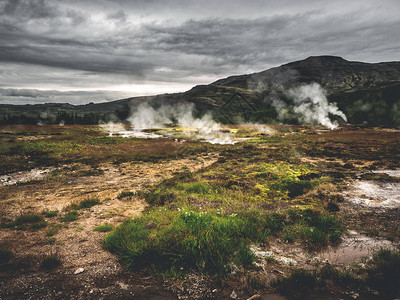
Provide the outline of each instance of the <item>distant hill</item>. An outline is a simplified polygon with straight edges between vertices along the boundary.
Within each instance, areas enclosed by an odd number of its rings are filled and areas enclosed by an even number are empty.
[[[172,105],[184,102],[193,102],[196,108],[196,114],[200,115],[206,111],[212,111],[216,119],[225,122],[230,122],[236,120],[271,123],[278,122],[295,123],[301,121],[290,116],[282,119],[277,108],[276,99],[287,105],[289,111],[293,110],[297,103],[288,95],[288,91],[296,87],[307,84],[318,83],[326,92],[328,101],[337,103],[337,107],[346,114],[349,123],[364,124],[375,126],[400,127],[400,62],[367,63],[350,61],[334,56],[313,56],[303,60],[293,62],[261,72],[224,78],[207,85],[196,86],[184,93],[168,94],[154,96],[129,98],[105,103],[80,105],[75,106],[68,104],[12,105],[0,105],[0,123],[38,123],[36,121],[58,123],[62,120],[67,123],[97,123],[101,120],[105,121],[126,119],[134,107],[145,101],[157,107],[165,103]],[[252,113],[243,113],[248,108]]]

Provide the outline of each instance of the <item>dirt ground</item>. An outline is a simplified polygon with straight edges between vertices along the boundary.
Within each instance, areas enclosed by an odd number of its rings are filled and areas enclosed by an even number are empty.
[[[336,156],[324,157],[301,155],[301,161],[327,165],[327,171],[334,176],[333,165],[346,170],[346,165],[351,165],[349,178],[344,193],[344,202],[338,203],[340,215],[350,229],[340,245],[326,248],[323,252],[306,254],[300,244],[288,244],[279,240],[272,241],[267,245],[257,245],[253,250],[257,257],[256,268],[241,277],[241,270],[237,270],[238,276],[232,281],[228,280],[221,286],[203,275],[192,273],[185,279],[172,282],[143,273],[132,273],[122,267],[115,256],[104,249],[102,244],[107,233],[94,231],[95,226],[110,224],[114,227],[128,218],[139,216],[147,205],[140,193],[149,190],[155,185],[178,173],[206,168],[218,160],[218,153],[209,153],[205,155],[153,162],[105,163],[96,167],[98,174],[90,175],[93,168],[79,163],[20,172],[0,176],[0,214],[3,220],[12,220],[24,214],[41,214],[48,211],[59,211],[58,216],[46,219],[47,227],[35,231],[1,228],[0,233],[0,248],[10,249],[14,256],[11,262],[0,267],[0,300],[9,299],[195,299],[203,298],[230,299],[233,289],[240,299],[246,299],[255,293],[250,289],[246,291],[246,280],[252,276],[258,280],[269,281],[286,275],[299,266],[311,269],[329,264],[337,266],[347,266],[370,254],[372,250],[381,247],[399,247],[391,242],[400,236],[400,217],[398,205],[381,207],[380,195],[365,195],[365,188],[360,195],[357,183],[373,182],[382,188],[386,196],[391,195],[398,200],[398,195],[391,192],[399,188],[399,181],[377,182],[362,178],[362,174],[369,172],[378,160],[360,159],[341,159]],[[67,207],[89,198],[97,198],[101,203],[90,208],[80,209],[78,220],[71,222],[60,222],[60,217],[67,213]],[[51,254],[61,259],[62,267],[48,271],[41,268],[42,261]],[[350,200],[354,197],[370,200],[377,205],[371,207]],[[281,300],[286,298],[266,292],[259,299]],[[140,192],[133,196],[118,199],[118,195],[123,191]],[[351,294],[343,294],[336,295],[326,299],[351,299]],[[59,227],[58,232],[51,236],[46,233],[51,227]],[[265,144],[259,148],[276,149],[275,144]],[[332,146],[330,151],[343,151]],[[393,176],[399,170],[389,170]],[[33,137],[22,137],[28,141]],[[380,189],[371,189],[374,193]],[[382,165],[386,169],[391,166]]]
[[[62,213],[63,209],[70,204],[92,197],[100,199],[101,203],[88,209],[83,209],[77,221],[62,225],[55,237],[55,243],[49,243],[46,230],[28,231],[6,229],[0,230],[0,243],[2,247],[12,250],[14,256],[18,258],[18,270],[12,268],[6,272],[0,272],[0,299],[48,299],[67,298],[74,299],[129,298],[134,296],[138,299],[152,299],[176,299],[175,295],[167,290],[157,280],[128,272],[121,267],[114,255],[103,249],[102,244],[106,233],[92,231],[96,226],[107,223],[115,226],[127,218],[137,216],[147,206],[143,199],[136,197],[117,199],[117,195],[123,191],[142,191],[179,172],[187,170],[192,171],[209,166],[217,159],[217,155],[211,154],[206,156],[181,159],[160,163],[141,162],[137,163],[125,163],[115,167],[111,164],[99,166],[104,172],[102,176],[68,177],[58,180],[44,180],[24,185],[5,185],[0,188],[0,214],[10,220],[23,214],[57,210]],[[40,263],[45,256],[55,254],[61,259],[63,267],[50,272],[40,270]],[[59,222],[48,217],[48,227]]]

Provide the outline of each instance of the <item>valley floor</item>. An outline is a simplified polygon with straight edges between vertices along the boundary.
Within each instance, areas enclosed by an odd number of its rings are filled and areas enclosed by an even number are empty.
[[[332,131],[306,126],[270,126],[267,133],[247,126],[236,126],[233,132],[238,143],[221,145],[174,136],[154,139],[111,137],[96,126],[0,126],[0,299],[382,299],[397,296],[398,291],[384,287],[371,280],[370,270],[376,267],[373,252],[383,248],[397,254],[400,238],[400,131],[375,128],[370,130],[350,127]],[[170,258],[147,247],[172,248],[187,239],[195,239],[197,234],[185,227],[179,227],[185,235],[170,235],[176,226],[185,226],[193,218],[211,226],[229,226],[225,224],[250,224],[252,232],[241,230],[239,243],[229,244],[235,249],[224,257],[222,275],[215,271],[203,251],[193,252],[204,260],[192,263],[173,259],[161,268],[148,258]],[[148,237],[143,240],[122,230],[134,225]],[[293,283],[293,274],[301,269],[303,290]],[[128,248],[127,240],[143,244],[143,248]],[[307,281],[307,272],[324,272]],[[215,253],[226,255],[215,244]],[[163,245],[175,240],[175,246]],[[213,237],[217,243],[226,241]],[[181,256],[190,255],[185,249]]]

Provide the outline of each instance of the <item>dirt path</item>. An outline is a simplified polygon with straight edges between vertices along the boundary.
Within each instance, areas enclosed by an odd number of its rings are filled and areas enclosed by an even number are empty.
[[[14,263],[7,272],[0,272],[0,299],[22,298],[27,299],[44,299],[69,298],[73,299],[128,298],[135,294],[137,299],[148,299],[151,290],[152,299],[174,299],[174,295],[164,289],[160,283],[136,274],[127,273],[118,263],[115,256],[102,248],[102,242],[106,233],[92,231],[96,226],[107,223],[116,226],[128,217],[139,215],[146,205],[143,199],[132,197],[119,200],[116,196],[123,191],[142,191],[181,171],[195,171],[208,166],[217,160],[217,155],[210,155],[181,159],[158,163],[125,163],[116,167],[110,164],[99,166],[105,173],[99,176],[77,177],[66,176],[56,180],[44,180],[25,185],[11,185],[0,187],[0,212],[3,218],[11,220],[23,214],[57,210],[62,214],[65,207],[91,197],[97,197],[101,203],[88,209],[81,209],[78,220],[70,223],[60,223],[59,217],[48,218],[48,228],[35,231],[26,231],[11,229],[0,229],[0,246],[12,251],[14,255]],[[62,267],[50,272],[40,271],[40,265],[44,257],[55,253],[62,261]],[[50,242],[45,230],[52,226],[60,226],[59,232],[54,235],[55,241]]]

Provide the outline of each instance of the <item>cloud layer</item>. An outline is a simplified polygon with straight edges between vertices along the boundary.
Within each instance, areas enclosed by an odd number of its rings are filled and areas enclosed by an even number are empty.
[[[375,62],[380,61],[399,60],[400,41],[398,37],[400,2],[396,0],[376,1],[335,1],[329,4],[314,0],[292,1],[209,1],[185,1],[181,0],[163,1],[118,1],[96,0],[88,1],[66,0],[62,1],[38,0],[0,0],[0,87],[11,89],[38,89],[68,91],[90,91],[101,90],[129,92],[133,96],[185,90],[194,84],[205,84],[224,76],[259,71],[291,61],[305,58],[311,55],[329,54],[342,56],[347,59]],[[27,101],[29,97],[8,96],[0,98],[0,104]],[[155,87],[145,90],[142,85]]]

